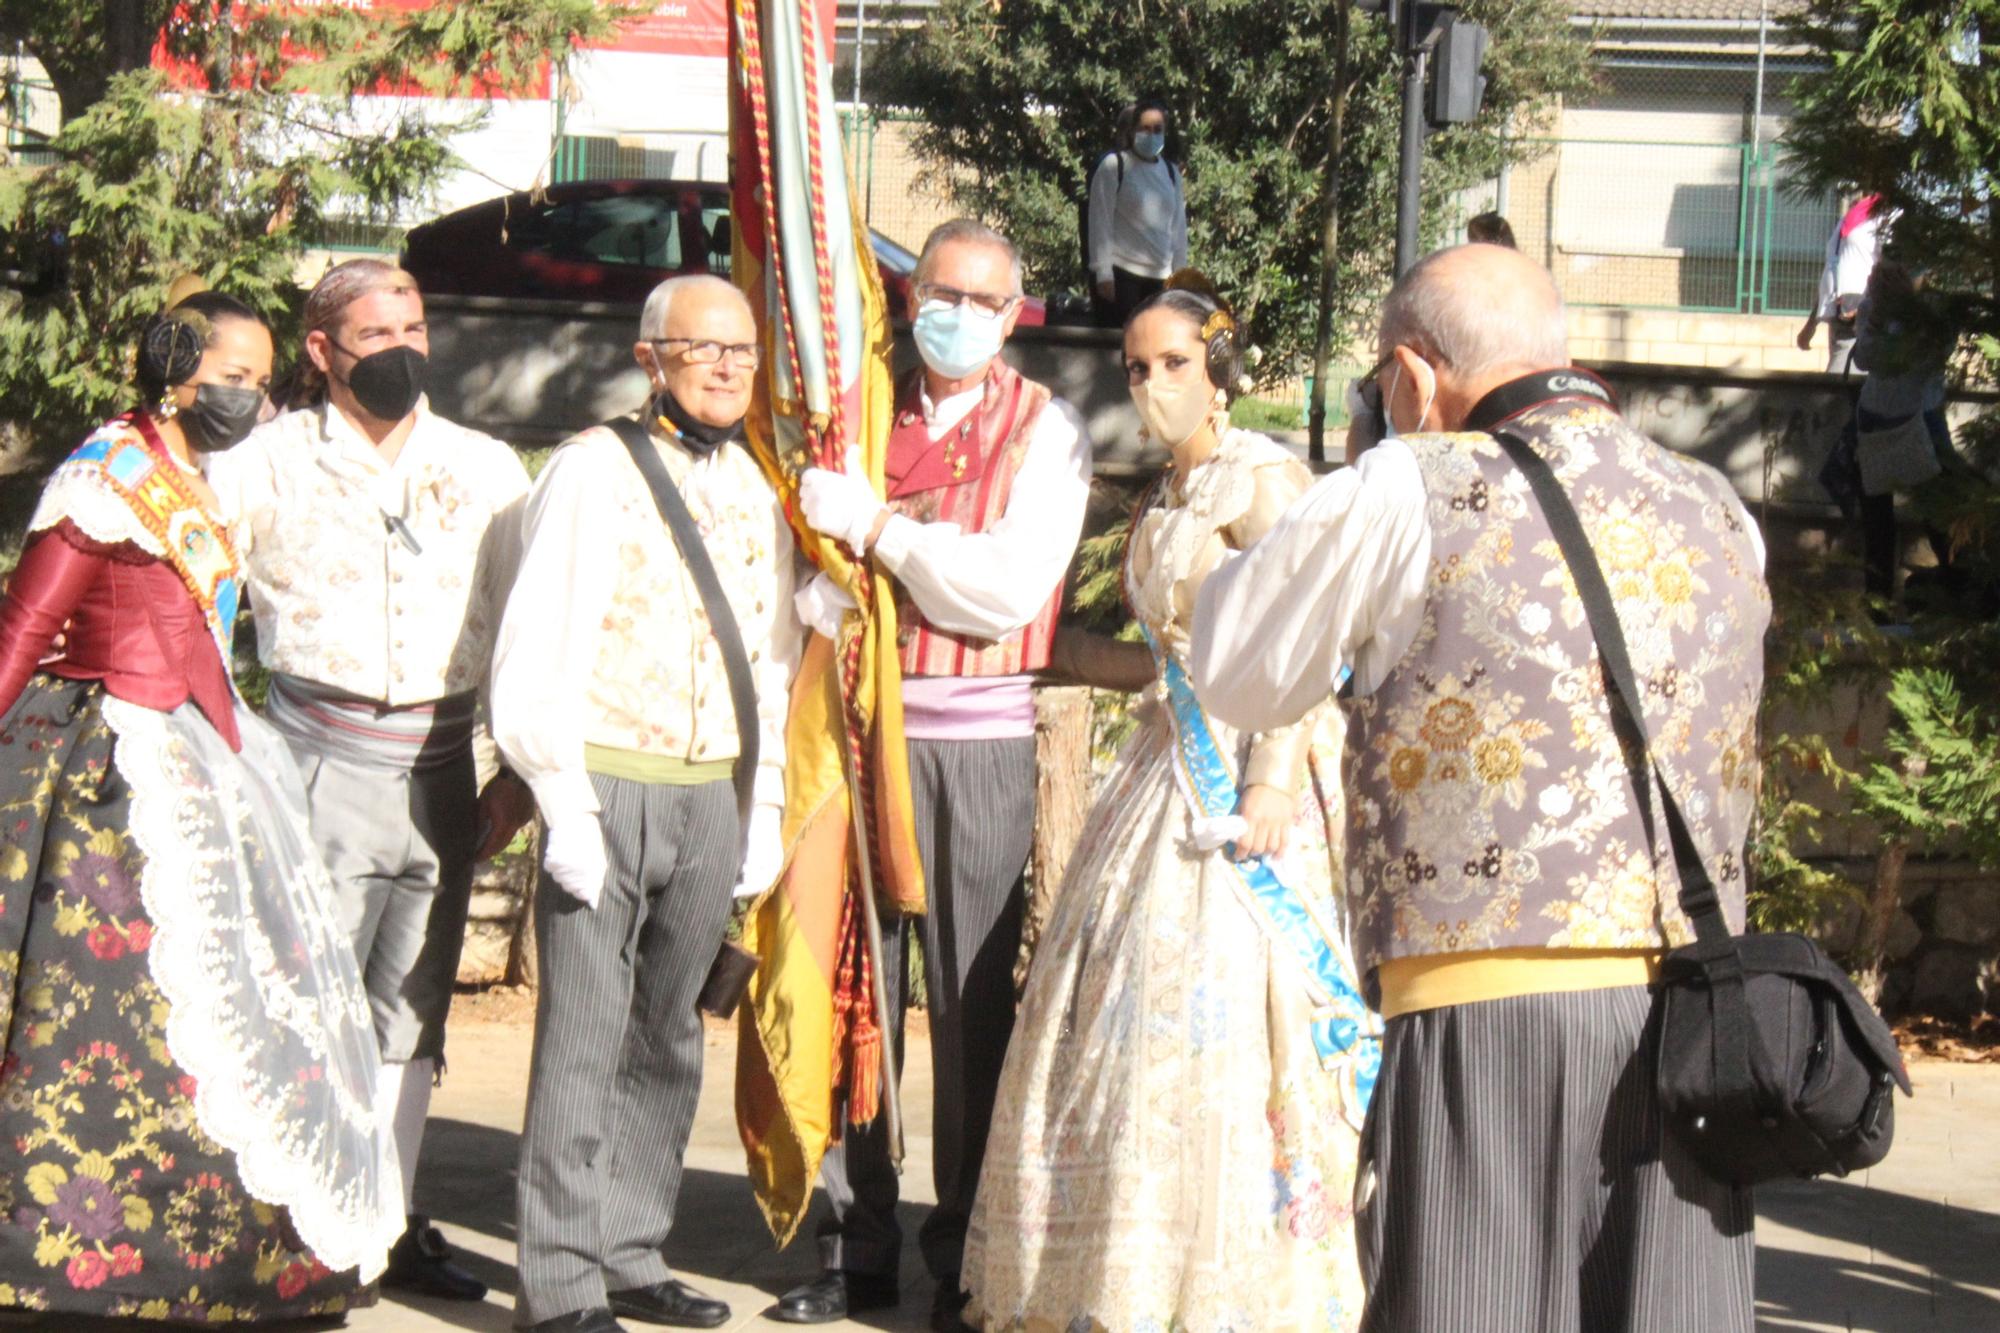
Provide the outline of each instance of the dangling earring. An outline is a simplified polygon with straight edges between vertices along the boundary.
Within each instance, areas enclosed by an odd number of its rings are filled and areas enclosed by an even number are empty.
[[[174,418],[178,413],[180,409],[174,395],[174,390],[170,388],[164,391],[154,410],[154,415],[156,419],[163,422]]]

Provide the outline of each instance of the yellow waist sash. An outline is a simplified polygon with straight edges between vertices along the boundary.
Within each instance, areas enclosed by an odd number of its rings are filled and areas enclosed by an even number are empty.
[[[1647,985],[1656,980],[1663,951],[1655,948],[1582,950],[1535,948],[1515,948],[1477,952],[1440,954],[1391,959],[1382,963],[1376,971],[1384,1019],[1422,1010],[1525,995]]]
[[[585,765],[588,772],[650,785],[689,786],[733,779],[734,759],[694,761],[679,757],[645,753],[585,743]]]

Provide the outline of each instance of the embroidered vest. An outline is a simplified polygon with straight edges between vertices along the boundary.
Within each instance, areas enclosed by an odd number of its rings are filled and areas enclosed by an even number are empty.
[[[1013,484],[1051,392],[996,359],[989,370],[979,406],[935,441],[931,437],[921,409],[921,371],[913,372],[900,386],[885,467],[889,507],[919,522],[952,522],[968,533],[985,531],[1006,512]],[[904,675],[993,677],[1020,674],[1046,667],[1061,606],[1061,586],[1021,633],[998,642],[950,632],[931,625],[899,585],[898,591],[899,657]]]
[[[1424,622],[1411,648],[1375,692],[1350,704],[1348,879],[1357,963],[1366,977],[1388,958],[1511,948],[1661,948],[1688,940],[1671,853],[1650,791],[1658,843],[1651,852],[1632,780],[1614,734],[1593,638],[1558,547],[1525,482],[1489,435],[1410,436],[1424,480],[1432,541]],[[1649,442],[1606,407],[1570,402],[1537,406],[1508,424],[1547,455],[1575,503],[1606,573],[1644,692],[1646,724],[1717,883],[1733,926],[1740,929],[1745,887],[1741,850],[1753,811],[1758,767],[1756,727],[1770,601],[1742,506],[1719,473]]]
[[[585,742],[604,748],[706,763],[736,758],[740,742],[721,654],[697,589],[642,477],[620,440],[607,429],[593,428],[562,448],[594,453],[594,476],[621,479],[592,518],[617,544],[617,570],[595,643],[595,658],[585,691]],[[707,485],[689,484],[693,467],[683,450],[662,450],[700,532],[736,620],[761,691],[770,688],[768,657],[780,615],[791,615],[788,585],[781,583],[781,564],[792,558],[788,545],[780,545],[775,497],[768,482],[746,449],[726,444],[708,464]]]

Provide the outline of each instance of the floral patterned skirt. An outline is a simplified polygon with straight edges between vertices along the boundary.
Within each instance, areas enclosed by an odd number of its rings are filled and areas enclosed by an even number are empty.
[[[375,1300],[353,1269],[332,1273],[298,1240],[287,1212],[251,1196],[242,1183],[234,1155],[209,1138],[196,1121],[196,1081],[167,1049],[169,1005],[148,964],[156,929],[139,892],[146,862],[130,829],[132,790],[117,764],[101,686],[37,675],[0,723],[0,1093],[0,1139],[12,1156],[0,1179],[0,1310],[46,1310],[191,1322],[225,1322],[336,1313]]]
[[[1244,905],[1222,851],[1202,853],[1191,844],[1189,812],[1171,774],[1171,731],[1156,714],[1123,751],[1094,805],[1035,958],[1002,1077],[960,1279],[973,1298],[967,1318],[982,1328],[1040,1333],[1252,1333],[1256,1330],[1344,1333],[1358,1326],[1363,1296],[1354,1241],[1352,1206],[1361,1109],[1350,1105],[1342,1070],[1323,1067],[1309,1033],[1313,1010],[1302,977]],[[1293,860],[1317,897],[1333,892],[1326,812],[1308,792],[1293,827]]]

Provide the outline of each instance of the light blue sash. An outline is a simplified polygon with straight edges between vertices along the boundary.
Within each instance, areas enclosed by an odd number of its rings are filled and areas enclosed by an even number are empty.
[[[1348,945],[1335,924],[1323,921],[1300,892],[1284,883],[1276,866],[1263,856],[1244,862],[1229,855],[1234,847],[1221,849],[1233,871],[1239,875],[1264,929],[1303,969],[1315,1009],[1311,1036],[1322,1063],[1349,1077],[1357,1116],[1366,1111],[1381,1061],[1380,1025],[1360,994]],[[1165,685],[1176,741],[1176,778],[1197,817],[1218,818],[1236,812],[1239,793],[1235,777],[1217,744],[1212,727],[1180,663],[1147,631]]]

